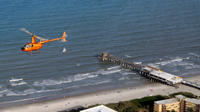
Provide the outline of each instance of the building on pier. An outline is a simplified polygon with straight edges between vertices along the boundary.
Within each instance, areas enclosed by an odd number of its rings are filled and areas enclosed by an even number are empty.
[[[179,84],[177,83],[182,83],[183,79],[181,77],[168,73],[161,70],[160,69],[149,66],[145,66],[141,71],[145,71],[145,72],[144,74],[151,78],[153,78],[153,79],[161,81],[166,83],[170,85]],[[148,74],[145,74],[146,73]]]

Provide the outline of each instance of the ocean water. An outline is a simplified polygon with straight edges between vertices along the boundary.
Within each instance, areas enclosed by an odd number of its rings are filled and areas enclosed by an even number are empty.
[[[200,0],[108,0],[36,0],[32,1],[24,0],[1,0],[0,5],[0,80],[0,105],[8,104],[14,102],[28,100],[38,99],[42,100],[91,92],[122,87],[143,85],[151,83],[146,79],[133,72],[121,68],[115,65],[107,65],[99,63],[95,55],[105,51],[122,58],[131,62],[135,62],[158,67],[170,73],[185,77],[199,73],[200,63],[200,4]],[[32,54],[23,52],[19,49],[25,44],[31,41],[31,36],[19,30],[19,28],[25,28],[37,35],[49,39],[61,36],[66,30],[68,42],[64,43],[59,41],[45,44],[39,53],[35,52]]]

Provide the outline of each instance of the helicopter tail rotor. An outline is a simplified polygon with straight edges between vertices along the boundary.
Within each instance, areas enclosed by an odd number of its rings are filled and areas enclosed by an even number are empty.
[[[62,38],[62,42],[66,42],[67,41],[66,38],[66,32],[64,32]]]

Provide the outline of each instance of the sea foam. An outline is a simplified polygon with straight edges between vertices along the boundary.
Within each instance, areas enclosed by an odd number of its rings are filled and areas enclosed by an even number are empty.
[[[20,79],[11,78],[13,79],[9,80],[11,86],[18,86],[28,84],[22,79],[24,78],[18,78]]]

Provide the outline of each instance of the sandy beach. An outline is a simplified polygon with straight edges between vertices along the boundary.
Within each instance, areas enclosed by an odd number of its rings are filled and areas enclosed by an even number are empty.
[[[43,102],[30,104],[20,106],[5,108],[0,110],[0,112],[55,112],[68,109],[77,106],[81,106],[86,107],[91,105],[100,104],[115,103],[121,101],[125,101],[133,99],[140,98],[147,96],[158,95],[168,95],[172,93],[181,92],[190,92],[196,95],[200,96],[200,90],[183,85],[180,85],[179,88],[176,88],[158,83],[153,83],[148,85],[136,87],[127,87],[127,88],[111,90],[93,93],[77,96],[61,98],[60,99]],[[195,81],[199,83],[200,83],[200,75],[196,76],[185,78],[190,81]]]

